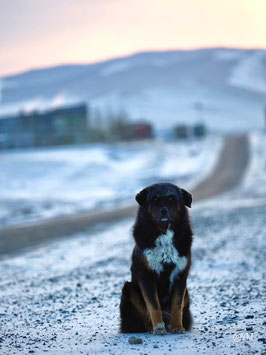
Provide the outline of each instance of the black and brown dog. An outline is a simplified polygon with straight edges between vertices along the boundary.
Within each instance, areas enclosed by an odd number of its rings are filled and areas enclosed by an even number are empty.
[[[191,208],[192,198],[191,194],[173,184],[167,183],[159,183],[148,186],[136,195],[139,208],[133,231],[133,235],[136,243],[133,251],[131,271],[132,278],[131,282],[125,282],[122,292],[120,307],[121,324],[120,329],[121,333],[149,332],[160,335],[166,334],[167,330],[173,333],[182,333],[192,327],[192,318],[189,307],[190,301],[186,283],[191,263],[191,255],[192,233],[186,206]]]

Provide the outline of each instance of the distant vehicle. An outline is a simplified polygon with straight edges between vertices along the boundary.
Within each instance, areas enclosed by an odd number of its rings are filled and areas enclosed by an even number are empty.
[[[75,106],[58,108],[53,110],[49,110],[45,112],[41,112],[35,111],[28,114],[22,112],[15,116],[0,118],[0,148],[6,149],[32,147],[86,143],[89,138],[87,115],[87,106],[84,104]]]

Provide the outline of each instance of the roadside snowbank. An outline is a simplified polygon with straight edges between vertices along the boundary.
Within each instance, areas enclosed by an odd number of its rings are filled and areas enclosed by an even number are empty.
[[[99,144],[75,147],[63,147],[13,152],[2,152],[0,158],[0,225],[5,225],[82,212],[86,210],[101,209],[105,207],[134,204],[134,195],[138,190],[151,183],[158,181],[174,181],[181,185],[192,186],[212,169],[217,159],[221,147],[222,137],[210,136],[203,140],[184,142],[168,142],[159,141],[112,145]]]

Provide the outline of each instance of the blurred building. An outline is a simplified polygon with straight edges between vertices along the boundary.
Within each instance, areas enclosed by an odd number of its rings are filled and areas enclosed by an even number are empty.
[[[175,138],[180,139],[184,139],[199,138],[204,137],[207,133],[207,128],[204,123],[200,122],[199,122],[192,125],[188,125],[181,123],[183,124],[177,124],[174,128],[174,134]]]
[[[129,140],[135,140],[148,139],[153,137],[153,132],[151,124],[144,122],[138,122],[136,123],[128,123],[124,124],[123,130],[121,136],[122,139]]]
[[[193,127],[193,135],[196,137],[201,137],[205,136],[207,132],[207,128],[206,127],[203,123],[199,122],[200,123],[196,123]]]
[[[174,129],[174,131],[176,138],[183,139],[187,139],[189,136],[189,129],[187,125],[183,124],[178,124]]]
[[[29,114],[21,113],[15,116],[9,117],[4,117],[0,118],[0,148],[5,149],[29,147],[72,144],[78,144],[85,143],[89,140],[88,117],[87,107],[84,103],[80,105],[69,107],[60,108],[43,112],[34,111]]]

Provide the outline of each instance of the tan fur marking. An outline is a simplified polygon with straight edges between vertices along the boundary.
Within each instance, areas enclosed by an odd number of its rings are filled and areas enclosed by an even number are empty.
[[[188,291],[186,288],[185,292],[184,301],[184,307],[187,306],[187,305],[189,301]]]
[[[153,271],[150,267],[148,262],[145,256],[143,255],[142,259],[143,263],[147,270],[152,271]]]
[[[160,305],[157,290],[155,293],[155,300],[157,305],[157,309],[155,309],[153,305],[151,303],[144,289],[140,283],[140,287],[147,307],[152,324],[153,330],[158,324],[162,324],[164,323],[163,321],[161,307]]]
[[[188,295],[187,294],[186,289],[182,297],[178,292],[175,288],[172,300],[171,315],[171,330],[176,332],[181,331],[179,332],[184,332],[183,321],[183,314],[184,302],[185,294]],[[186,300],[187,302],[187,297],[186,295]]]

